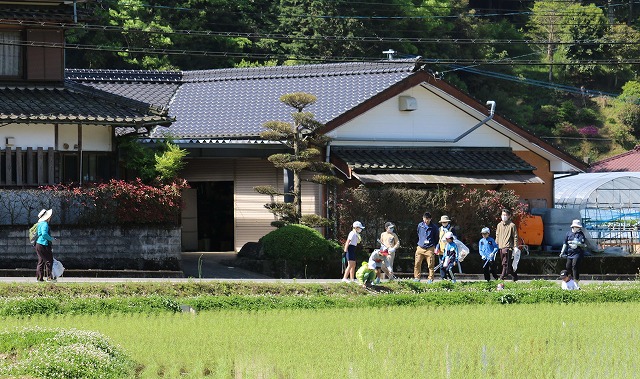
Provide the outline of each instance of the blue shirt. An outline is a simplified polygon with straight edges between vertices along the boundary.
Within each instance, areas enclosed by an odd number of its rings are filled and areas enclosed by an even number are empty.
[[[424,221],[419,223],[417,227],[418,241],[417,245],[420,247],[425,249],[433,247],[438,243],[438,230],[435,224],[431,223],[427,225]]]
[[[584,255],[584,251],[582,247],[585,243],[586,239],[584,234],[582,230],[575,232],[571,231],[567,232],[564,243],[567,244],[567,249],[566,253],[568,258],[576,258],[580,257]],[[572,248],[572,243],[576,244],[576,248]]]
[[[53,237],[50,236],[49,231],[49,226],[48,222],[44,221],[38,223],[37,229],[37,233],[38,237],[36,241],[38,244],[46,246],[49,245],[49,241],[54,241]]]
[[[489,259],[490,255],[498,250],[498,245],[495,240],[491,237],[490,236],[485,238],[480,239],[479,244],[478,242],[480,256],[481,255],[484,259]]]

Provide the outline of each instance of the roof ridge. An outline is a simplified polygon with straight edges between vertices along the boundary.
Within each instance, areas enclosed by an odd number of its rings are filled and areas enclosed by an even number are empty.
[[[592,168],[597,165],[599,164],[608,162],[612,160],[624,157],[628,155],[634,154],[638,152],[640,152],[640,145],[636,145],[634,148],[628,151],[609,157],[603,159],[599,161],[595,162],[591,165]]]
[[[65,71],[65,79],[67,79],[79,82],[85,81],[98,82],[182,82],[183,71],[145,70],[133,70],[111,69],[81,69],[67,68]]]

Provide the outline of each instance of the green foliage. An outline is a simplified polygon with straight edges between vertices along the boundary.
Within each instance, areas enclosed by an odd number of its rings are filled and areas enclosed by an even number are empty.
[[[640,81],[630,81],[621,87],[623,91],[619,97],[619,100],[637,103],[640,101]]]
[[[315,260],[334,259],[340,256],[340,247],[337,243],[327,240],[317,231],[307,226],[294,224],[290,224],[273,231],[262,237],[260,241],[264,250],[265,257],[272,259],[281,259],[302,261],[309,260]]]
[[[118,140],[118,147],[122,155],[124,167],[136,173],[146,184],[156,178],[157,174],[155,167],[155,155],[154,150],[139,143],[134,136],[127,136]]]
[[[65,379],[84,378],[88,379],[97,378],[108,379],[133,378],[135,365],[131,358],[99,333],[72,329],[48,329],[36,327],[4,331],[0,331],[0,357],[5,353],[12,353],[17,359],[9,364],[4,360],[0,361],[0,376],[5,377],[31,376],[44,379],[55,378]]]
[[[175,181],[178,177],[179,171],[183,169],[185,165],[184,158],[188,153],[187,151],[172,143],[168,142],[166,145],[166,150],[159,154],[155,154],[155,169],[161,181],[165,183]]]

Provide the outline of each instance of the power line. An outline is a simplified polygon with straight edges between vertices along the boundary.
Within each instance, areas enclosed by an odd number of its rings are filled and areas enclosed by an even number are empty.
[[[133,32],[149,34],[176,35],[203,36],[233,38],[247,38],[285,40],[307,40],[330,41],[361,42],[384,42],[441,44],[445,43],[454,44],[511,44],[546,45],[550,44],[559,45],[586,45],[601,44],[636,45],[636,41],[611,40],[606,38],[565,41],[551,41],[527,39],[496,39],[474,38],[439,38],[405,37],[357,36],[337,36],[333,35],[305,36],[273,33],[241,32],[198,30],[178,30],[166,31],[158,29],[145,30],[136,28],[125,28],[120,26],[106,25],[72,24],[53,22],[27,21],[19,21],[0,19],[0,25],[17,25],[24,26],[57,27],[83,30],[113,32]]]
[[[314,56],[304,56],[280,54],[256,53],[247,53],[219,51],[154,48],[146,48],[115,46],[106,46],[86,44],[70,44],[49,42],[24,41],[20,42],[6,42],[0,43],[2,45],[26,46],[75,50],[103,51],[112,52],[138,54],[164,55],[205,56],[237,58],[273,59],[328,62],[357,62],[380,61],[380,57]],[[430,58],[422,60],[428,63],[439,64],[491,65],[516,65],[539,66],[550,66],[595,65],[640,65],[640,59],[610,59],[588,60],[577,60],[569,62],[563,62],[545,63],[538,60],[520,59],[505,59],[498,61],[491,59],[457,58]]]

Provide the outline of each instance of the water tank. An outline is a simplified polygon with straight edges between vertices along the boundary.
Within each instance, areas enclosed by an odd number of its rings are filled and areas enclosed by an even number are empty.
[[[544,235],[542,244],[547,250],[549,246],[552,250],[560,250],[564,241],[565,236],[568,231],[570,231],[570,226],[573,220],[576,219],[581,220],[581,215],[579,209],[566,209],[544,208],[533,208],[530,214],[541,216],[544,224]]]

